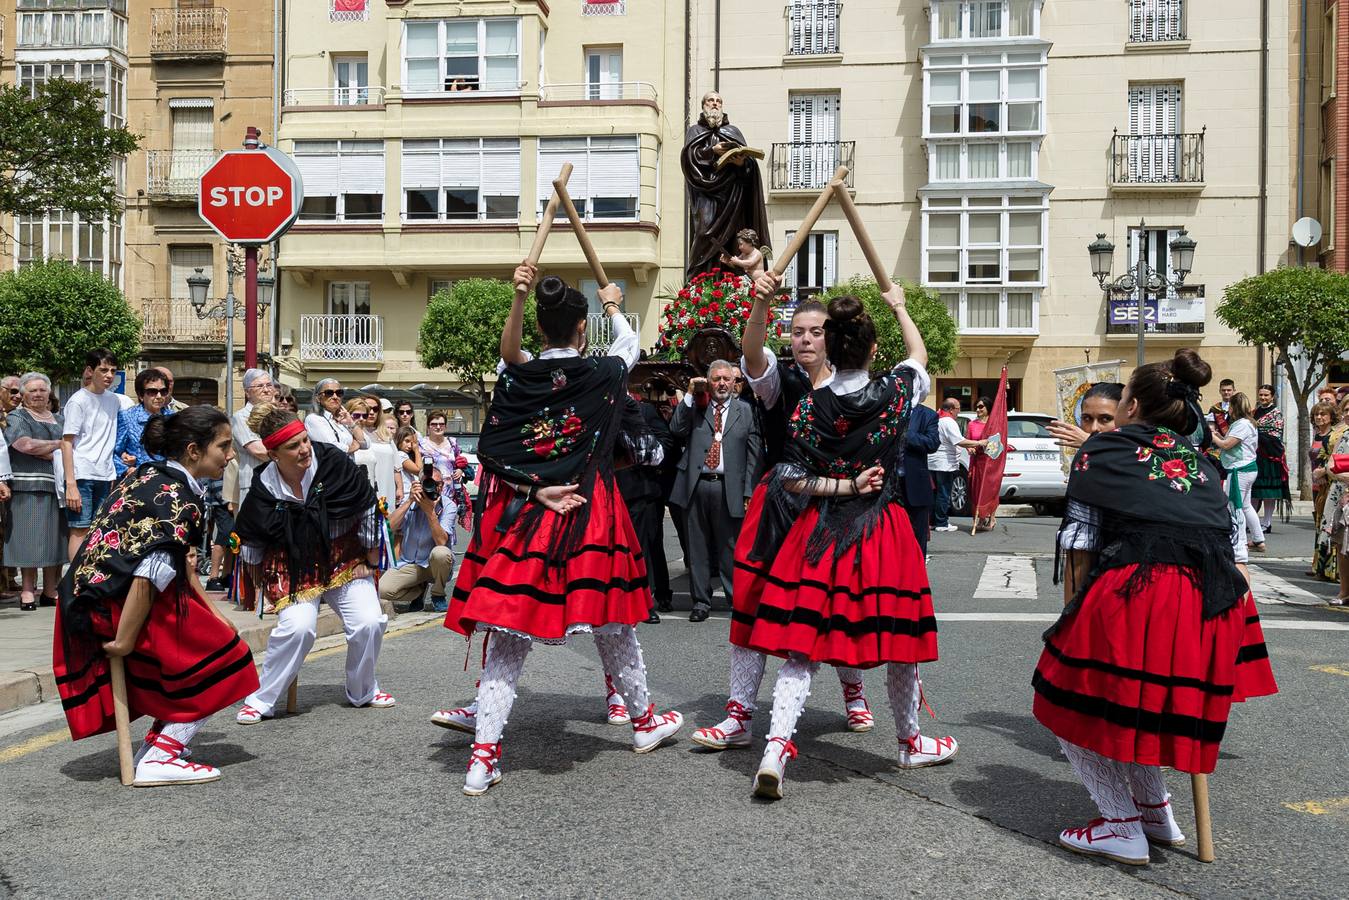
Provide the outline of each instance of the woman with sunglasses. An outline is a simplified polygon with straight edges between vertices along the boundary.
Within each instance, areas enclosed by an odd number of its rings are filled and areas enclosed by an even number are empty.
[[[357,449],[369,449],[373,424],[365,398],[356,397],[345,402],[345,409],[352,423],[350,427],[353,439],[357,445]]]
[[[167,406],[169,398],[169,387],[161,370],[150,367],[138,374],[135,380],[135,390],[140,403],[119,413],[117,425],[117,435],[113,453],[114,467],[119,478],[129,470],[158,458],[148,452],[142,444],[142,436],[149,419],[158,415],[172,416],[175,412]]]
[[[401,427],[406,426],[415,428],[415,410],[411,401],[404,400],[398,402],[393,409],[397,427]]]
[[[348,647],[346,663],[346,698],[353,707],[387,708],[395,705],[394,697],[380,690],[375,673],[387,620],[380,607],[373,576],[381,561],[382,516],[366,472],[332,444],[313,441],[294,415],[262,403],[254,408],[249,424],[265,445],[270,460],[258,472],[236,520],[236,531],[242,542],[240,558],[278,612],[277,625],[269,637],[259,688],[249,696],[235,718],[239,724],[252,725],[272,716],[277,700],[295,678],[316,637],[319,605],[326,602],[342,620]]]
[[[335,378],[324,378],[316,385],[313,400],[314,411],[306,416],[304,424],[312,441],[331,445],[348,454],[354,453],[361,445],[355,440],[351,430],[354,423],[350,414],[344,406],[345,390]]]

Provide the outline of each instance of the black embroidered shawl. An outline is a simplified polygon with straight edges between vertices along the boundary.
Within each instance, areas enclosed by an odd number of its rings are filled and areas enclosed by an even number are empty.
[[[911,370],[904,368],[871,381],[864,389],[840,396],[827,386],[813,391],[802,398],[788,423],[788,439],[782,461],[775,466],[769,478],[766,500],[750,559],[763,561],[776,552],[792,523],[814,502],[820,516],[806,548],[809,561],[818,562],[832,545],[837,557],[871,533],[888,504],[901,502],[903,477],[901,463],[911,411],[909,404],[914,389]],[[852,478],[879,464],[886,470],[882,489],[874,495],[842,497],[817,496],[789,491],[786,485],[807,477]]]
[[[61,617],[67,641],[92,640],[92,614],[104,614],[110,602],[125,599],[135,571],[143,559],[159,550],[169,553],[182,580],[186,578],[186,557],[189,549],[200,544],[203,513],[201,502],[182,473],[162,462],[149,462],[139,467],[117,483],[94,518],[88,534],[59,585]]]
[[[512,484],[538,486],[576,484],[585,497],[592,497],[597,477],[612,489],[616,440],[625,420],[627,367],[619,357],[604,356],[537,359],[505,368],[495,388],[487,422],[478,445],[479,458],[488,472]],[[556,529],[548,552],[550,564],[559,564],[575,551],[589,521],[590,507],[586,505],[567,515],[564,527]],[[539,503],[524,503],[519,497],[504,519],[501,528],[519,527],[526,535],[534,533],[548,510]],[[479,491],[478,502],[484,504],[489,491]]]
[[[1085,442],[1074,459],[1067,489],[1069,509],[1060,532],[1074,524],[1095,531],[1096,563],[1068,609],[1074,609],[1096,578],[1110,569],[1133,565],[1138,567],[1123,588],[1123,596],[1133,596],[1149,582],[1152,565],[1179,565],[1203,595],[1206,619],[1221,614],[1243,598],[1248,586],[1236,565],[1231,539],[1233,522],[1217,469],[1187,438],[1168,429],[1142,425],[1128,425],[1116,431],[1094,435]],[[1056,557],[1056,583],[1060,572],[1061,552]]]
[[[803,398],[811,393],[813,386],[805,370],[793,361],[786,362],[778,361],[780,391],[776,404],[767,410],[763,420],[763,434],[766,465],[771,468],[781,461],[789,439],[788,434],[789,420]]]
[[[243,542],[268,549],[280,548],[285,565],[288,594],[291,598],[307,587],[326,584],[346,560],[336,558],[340,545],[352,543],[343,538],[359,537],[362,533],[378,536],[381,516],[375,493],[363,468],[357,466],[342,450],[323,442],[313,442],[317,469],[304,504],[275,497],[261,477],[272,461],[256,470],[251,487],[236,518],[236,531]]]

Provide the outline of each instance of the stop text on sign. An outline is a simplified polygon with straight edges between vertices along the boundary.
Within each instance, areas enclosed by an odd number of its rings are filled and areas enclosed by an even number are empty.
[[[230,205],[245,205],[257,207],[274,205],[282,201],[286,194],[285,190],[277,185],[264,188],[254,186],[250,187],[234,186],[236,187],[217,187],[210,189],[210,205],[214,207],[222,207]]]

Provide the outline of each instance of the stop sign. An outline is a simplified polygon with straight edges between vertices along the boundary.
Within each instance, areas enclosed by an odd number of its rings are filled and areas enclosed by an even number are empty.
[[[200,217],[228,242],[246,244],[262,244],[275,239],[289,227],[298,215],[303,201],[303,187],[301,175],[293,160],[286,154],[272,147],[225,152],[200,178],[198,205]]]

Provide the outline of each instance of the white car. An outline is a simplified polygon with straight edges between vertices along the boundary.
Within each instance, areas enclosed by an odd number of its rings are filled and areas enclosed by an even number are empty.
[[[1008,415],[1008,434],[1003,437],[1007,448],[1007,461],[1002,484],[1001,502],[1030,502],[1040,514],[1062,515],[1067,479],[1063,469],[1061,449],[1046,427],[1053,417],[1049,415],[1011,411]],[[961,467],[952,485],[951,500],[951,515],[970,515],[968,476],[968,459],[962,454]],[[972,413],[960,413],[961,433],[967,432],[969,422],[975,418]]]

